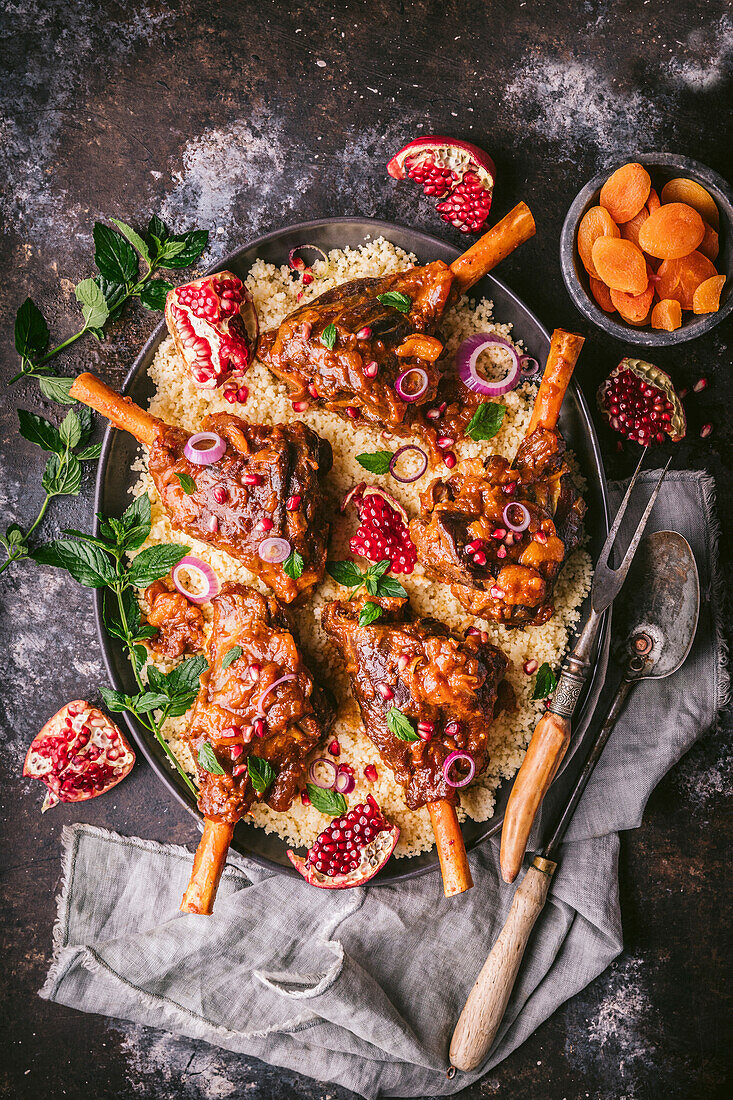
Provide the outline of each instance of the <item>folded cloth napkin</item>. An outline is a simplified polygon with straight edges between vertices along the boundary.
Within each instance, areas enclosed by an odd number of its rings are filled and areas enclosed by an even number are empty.
[[[212,918],[178,914],[178,906],[192,866],[190,852],[77,825],[65,831],[64,871],[53,963],[41,996],[85,1011],[120,1017],[198,1039],[349,1088],[363,1096],[444,1096],[464,1088],[513,1051],[560,1005],[600,974],[622,950],[617,871],[619,831],[640,826],[645,803],[658,780],[714,721],[727,693],[728,681],[716,607],[714,485],[703,473],[669,473],[654,509],[649,530],[678,529],[692,545],[700,572],[702,604],[696,641],[684,667],[671,679],[638,683],[584,795],[565,842],[545,912],[535,928],[497,1043],[483,1067],[474,1073],[446,1077],[448,1040],[472,983],[506,917],[514,890],[500,882],[497,842],[484,845],[469,857],[476,888],[452,900],[444,900],[438,873],[394,885],[321,893],[304,883],[233,855],[225,872]],[[612,486],[612,506],[619,503],[623,486]],[[648,489],[656,474],[641,477]]]

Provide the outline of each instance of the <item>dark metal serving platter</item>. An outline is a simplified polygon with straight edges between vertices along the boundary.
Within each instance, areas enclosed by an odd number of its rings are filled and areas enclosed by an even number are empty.
[[[423,262],[438,259],[451,263],[459,253],[456,248],[430,235],[380,220],[341,217],[301,223],[254,239],[227,256],[211,270],[229,269],[244,279],[256,257],[279,265],[287,262],[289,250],[306,242],[328,249],[359,246],[368,238],[382,235]],[[599,447],[583,395],[573,380],[565,399],[559,425],[569,447],[574,450],[587,484],[587,528],[594,560],[603,543],[608,528],[607,489]],[[128,434],[109,427],[105,435],[95,493],[95,511],[118,516],[130,502],[129,490],[138,478],[131,470],[139,451],[136,441]],[[513,337],[522,339],[528,352],[544,364],[549,349],[550,335],[532,312],[498,279],[490,274],[472,289],[472,296],[493,299],[495,319],[513,324]],[[286,857],[287,842],[241,821],[236,830],[232,848],[264,865],[296,874]],[[127,715],[123,716],[138,746],[164,785],[200,821],[193,797],[168,763],[156,739]],[[157,349],[168,332],[162,321],[140,352],[125,381],[122,391],[145,408],[154,391],[147,372]],[[95,590],[95,611],[97,630],[107,670],[116,689],[134,691],[134,681],[130,667],[119,641],[108,636],[102,627],[100,590]],[[608,620],[601,631],[597,660],[573,729],[575,744],[584,733],[603,684],[608,656]],[[465,821],[463,832],[468,851],[499,831],[512,782],[504,781],[498,790],[495,816],[487,822]],[[391,883],[432,869],[439,865],[435,849],[417,856],[389,862],[374,884]]]

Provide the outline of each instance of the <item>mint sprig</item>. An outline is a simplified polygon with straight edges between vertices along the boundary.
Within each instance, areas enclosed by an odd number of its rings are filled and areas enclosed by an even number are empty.
[[[407,593],[403,586],[394,578],[385,576],[391,565],[390,559],[384,559],[379,562],[372,564],[363,571],[352,561],[331,561],[326,563],[326,570],[332,578],[342,585],[353,589],[348,600],[353,599],[361,589],[365,588],[369,595],[385,597],[407,597]]]

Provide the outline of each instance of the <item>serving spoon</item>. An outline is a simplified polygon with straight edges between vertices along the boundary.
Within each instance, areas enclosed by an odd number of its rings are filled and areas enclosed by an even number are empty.
[[[618,659],[625,669],[605,720],[590,745],[580,773],[548,842],[534,859],[515,893],[504,927],[494,945],[463,1008],[450,1045],[451,1066],[464,1071],[475,1069],[486,1058],[501,1024],[530,935],[546,901],[563,837],[633,685],[640,680],[668,678],[682,666],[690,651],[697,628],[700,601],[699,578],[691,548],[682,535],[664,530],[643,537],[625,583],[619,621],[621,626]]]

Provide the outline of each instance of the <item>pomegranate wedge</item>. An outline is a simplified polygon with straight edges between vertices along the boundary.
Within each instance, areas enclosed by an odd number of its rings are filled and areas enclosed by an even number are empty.
[[[61,802],[77,802],[90,799],[106,792],[127,776],[135,763],[135,755],[119,728],[102,712],[83,700],[73,700],[58,711],[43,727],[30,746],[24,762],[23,775],[39,779],[48,789],[42,808],[43,812]]]
[[[479,232],[484,225],[490,209],[495,178],[495,168],[492,160],[484,151],[471,143],[442,136],[421,137],[405,146],[388,162],[387,171],[395,179],[411,178],[422,186],[425,194],[442,200],[435,205],[442,219],[464,233]]]
[[[391,572],[409,574],[413,571],[417,558],[416,548],[409,534],[407,514],[398,502],[389,494],[377,487],[360,484],[349,493],[344,504],[354,503],[361,523],[349,544],[351,552],[366,558],[373,563],[389,559]]]
[[[370,793],[366,803],[361,803],[342,816],[333,820],[318,837],[304,858],[288,850],[288,857],[295,868],[311,885],[326,889],[341,889],[365,884],[386,864],[396,845],[400,830],[385,819],[377,802]]]
[[[230,271],[222,271],[171,290],[167,296],[165,318],[179,353],[187,364],[194,382],[202,388],[214,389],[233,376],[241,376],[247,369],[253,357],[258,335],[258,323],[252,297],[243,282]]]
[[[686,418],[681,402],[667,373],[651,363],[628,357],[621,361],[598,390],[598,404],[604,418],[611,428],[630,440],[644,446],[653,443],[662,444],[667,438],[676,443],[685,436]]]

